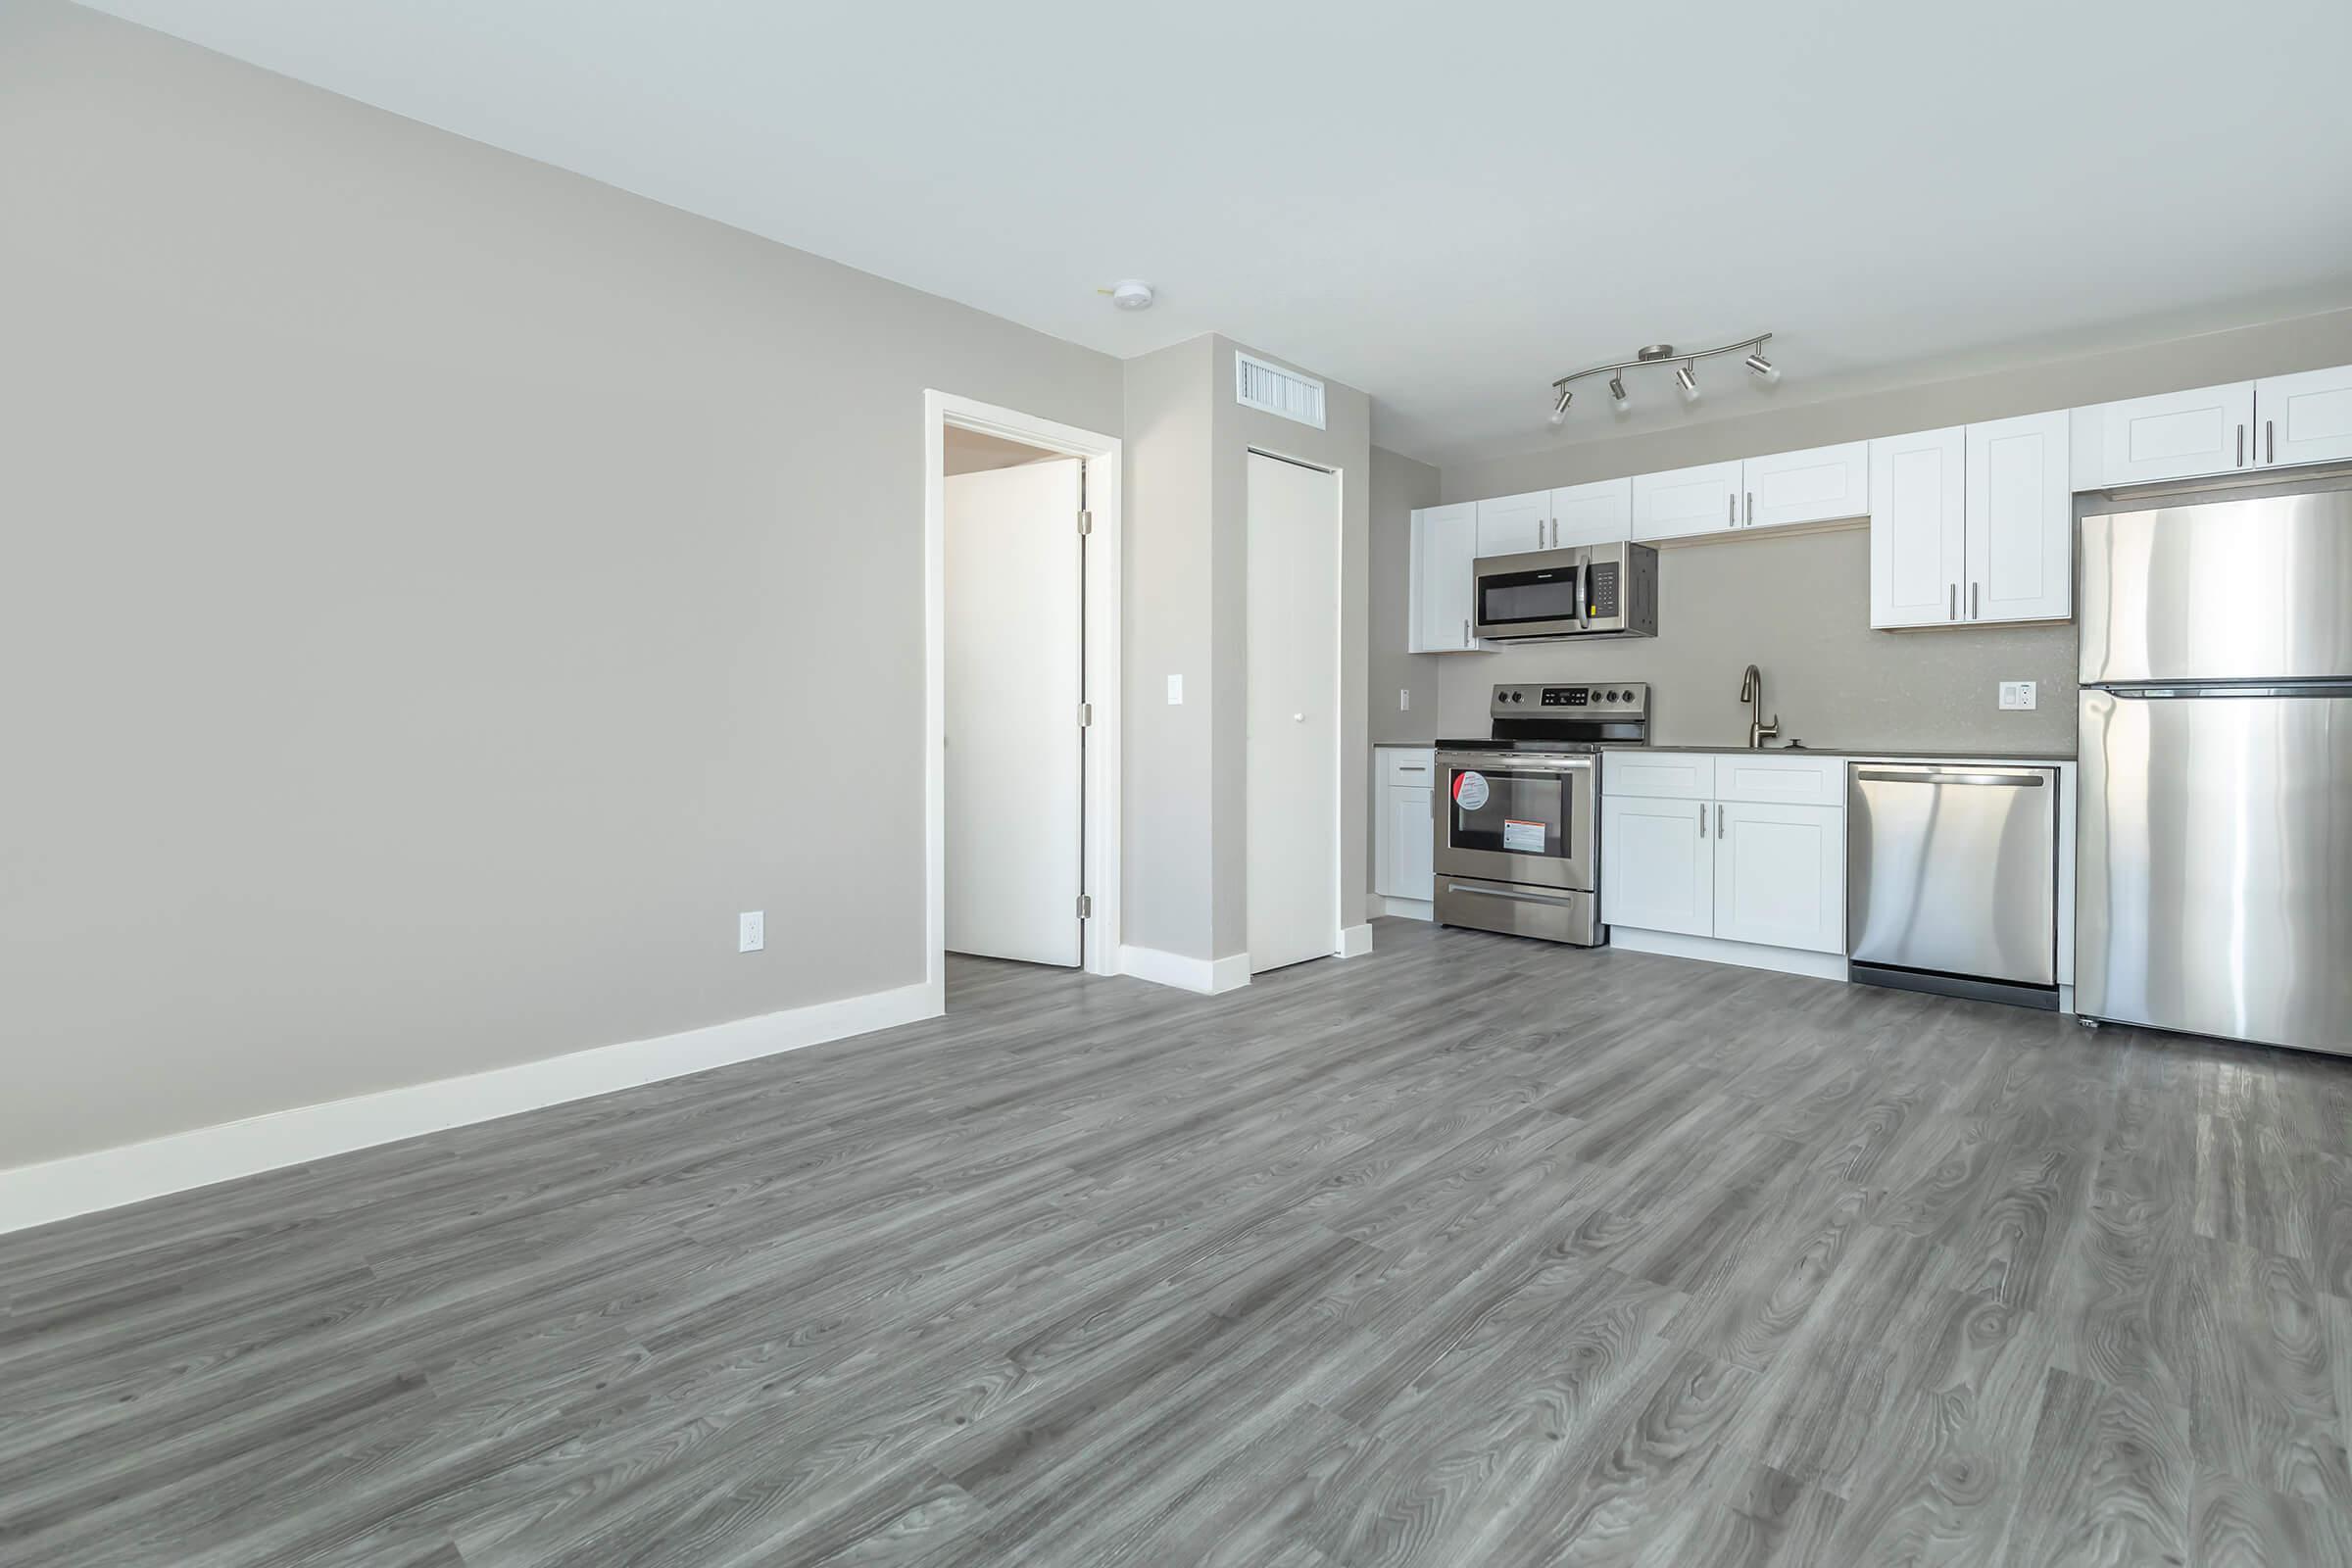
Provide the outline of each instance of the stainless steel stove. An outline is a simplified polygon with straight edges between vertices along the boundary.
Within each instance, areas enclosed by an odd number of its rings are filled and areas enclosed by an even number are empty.
[[[1438,798],[1434,825],[1435,914],[1438,922],[1587,946],[1605,944],[1608,931],[1598,920],[1600,750],[1648,743],[1649,690],[1645,682],[1591,685],[1504,683],[1492,688],[1489,737],[1437,742]]]

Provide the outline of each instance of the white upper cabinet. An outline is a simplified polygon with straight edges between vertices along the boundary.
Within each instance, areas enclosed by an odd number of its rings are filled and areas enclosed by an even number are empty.
[[[2073,509],[2068,458],[2071,416],[2064,411],[1969,425],[1966,429],[1966,583],[1959,603],[1962,618],[1976,622],[2062,618],[2071,615],[2072,537]]]
[[[1966,427],[1959,426],[1870,442],[1871,530],[1871,626],[1881,628],[1952,623],[1964,618],[1959,595],[1966,566]]]
[[[1869,442],[1857,442],[1747,460],[1742,466],[1741,525],[1764,527],[1863,516],[1869,513]]]
[[[1558,548],[1624,541],[1632,537],[1633,480],[1628,476],[1550,491],[1551,546]]]
[[[2076,409],[2072,415],[2072,481],[2074,489],[2094,489],[2224,472],[2252,466],[2257,460],[2253,382],[2236,383]]]
[[[2258,380],[2254,384],[2254,415],[2259,423],[2259,442],[2250,437],[2249,462],[2265,466],[2352,460],[2352,366]]]
[[[1448,653],[1474,650],[1479,646],[1472,636],[1473,564],[1478,552],[1476,503],[1463,503],[1413,512],[1410,591],[1409,653]]]
[[[1482,557],[1523,553],[1551,548],[1552,527],[1549,490],[1475,502],[1477,552]]]
[[[1632,539],[1641,540],[1679,537],[1738,526],[1742,493],[1742,464],[1734,462],[1634,476],[1632,483]]]

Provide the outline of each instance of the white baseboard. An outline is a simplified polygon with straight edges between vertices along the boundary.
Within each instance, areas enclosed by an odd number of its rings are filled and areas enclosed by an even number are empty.
[[[937,1016],[941,1010],[929,984],[920,984],[741,1019],[657,1038],[592,1049],[526,1063],[280,1111],[0,1172],[0,1234],[282,1167]]]
[[[1612,925],[1610,929],[1610,945],[1625,950],[1749,967],[1844,982],[1848,979],[1848,960],[1841,955],[1782,948]]]
[[[1346,958],[1360,956],[1373,951],[1372,931],[1368,922],[1341,928],[1339,956]]]
[[[1250,984],[1249,956],[1237,955],[1211,960],[1196,958],[1124,944],[1118,949],[1120,972],[1147,981],[1207,995],[1219,994]]]
[[[1374,913],[1396,917],[1429,921],[1434,918],[1434,901],[1404,899],[1378,895],[1374,901],[1378,906]]]

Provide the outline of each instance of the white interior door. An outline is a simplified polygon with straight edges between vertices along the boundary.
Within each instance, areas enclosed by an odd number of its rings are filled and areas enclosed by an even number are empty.
[[[1338,474],[1250,453],[1248,473],[1248,629],[1247,936],[1251,973],[1336,954],[1340,944],[1339,849],[1339,696],[1340,482]]]
[[[1077,530],[1082,463],[1069,458],[945,478],[945,943],[952,952],[1068,966],[1081,963],[1082,801],[1083,541]]]

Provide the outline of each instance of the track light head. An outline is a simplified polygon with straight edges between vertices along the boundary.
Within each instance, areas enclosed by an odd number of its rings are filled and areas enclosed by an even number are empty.
[[[1676,368],[1675,378],[1682,396],[1686,402],[1696,402],[1700,396],[1694,377],[1693,368],[1694,361]]]
[[[1747,355],[1742,362],[1746,368],[1768,382],[1778,381],[1779,369],[1764,356],[1760,347]]]
[[[1554,426],[1560,426],[1564,421],[1573,399],[1573,392],[1571,388],[1563,387],[1559,389],[1555,404],[1549,416],[1549,423]]]
[[[1630,408],[1630,400],[1620,374],[1612,374],[1608,384],[1608,394],[1617,410],[1622,412]]]

